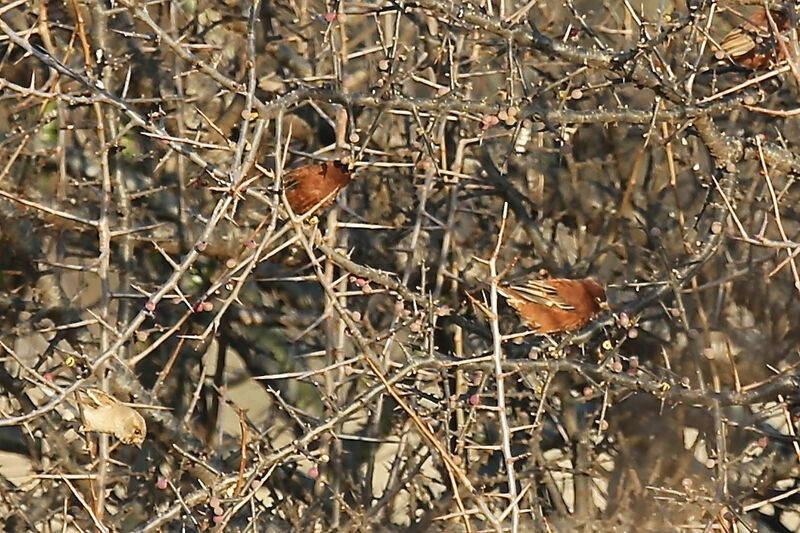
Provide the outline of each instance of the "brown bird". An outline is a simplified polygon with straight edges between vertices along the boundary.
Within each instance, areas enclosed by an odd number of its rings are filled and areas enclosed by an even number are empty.
[[[88,431],[112,434],[125,444],[131,444],[141,447],[146,435],[146,424],[144,418],[134,409],[99,389],[91,388],[78,392],[78,399],[83,422],[83,431]]]
[[[583,327],[602,310],[608,308],[605,290],[598,282],[591,278],[577,279],[554,278],[550,279],[528,281],[521,285],[498,286],[498,292],[506,298],[509,305],[513,307],[527,326],[539,333],[557,333],[573,331]]]
[[[732,30],[725,36],[720,44],[721,50],[717,53],[720,59],[727,57],[731,58],[734,62],[742,66],[756,70],[767,69],[777,62],[786,59],[785,55],[773,33],[764,8],[763,7],[756,11],[738,27]],[[781,34],[780,38],[788,45],[788,37],[783,33],[790,29],[790,20],[788,14],[780,10],[771,8],[770,12],[775,23]]]
[[[290,171],[284,178],[284,191],[288,202],[295,214],[300,215],[305,214],[314,207],[321,210],[332,204],[340,190],[349,184],[351,180],[351,166],[341,161],[331,161],[301,166]]]

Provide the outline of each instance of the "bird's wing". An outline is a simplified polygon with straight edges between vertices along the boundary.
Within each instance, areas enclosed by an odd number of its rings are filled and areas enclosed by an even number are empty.
[[[291,171],[283,176],[282,185],[284,191],[288,192],[293,190],[297,188],[299,184],[296,173]]]
[[[512,285],[508,287],[518,296],[529,302],[566,311],[571,311],[575,309],[573,305],[570,304],[566,301],[558,294],[557,290],[545,282],[533,280],[530,280],[521,285]]]
[[[755,33],[741,28],[737,28],[728,33],[720,44],[722,50],[732,57],[737,57],[745,55],[756,47]]]
[[[112,406],[120,404],[118,400],[101,390],[94,388],[90,388],[80,392],[81,401],[84,402],[87,407],[94,408],[98,408],[104,406]]]

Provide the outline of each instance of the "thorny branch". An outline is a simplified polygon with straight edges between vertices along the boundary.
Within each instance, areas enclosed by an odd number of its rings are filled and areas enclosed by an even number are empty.
[[[583,4],[502,0],[383,2],[194,3],[72,0],[61,3],[12,2],[0,8],[0,310],[0,489],[4,522],[13,529],[47,529],[70,523],[82,528],[146,531],[223,527],[227,530],[549,530],[795,528],[797,463],[799,227],[797,188],[797,28],[790,28],[777,48],[786,60],[757,73],[716,52],[726,36],[765,2],[689,2],[665,13],[660,2]],[[501,278],[593,277],[606,285],[611,309],[574,334],[530,335],[497,293]],[[289,169],[318,160],[352,162],[353,179],[328,211],[293,215],[282,187]],[[85,428],[76,392],[97,387],[147,418],[147,437],[141,450]],[[781,30],[772,15],[759,45]],[[772,2],[774,14],[790,6]]]

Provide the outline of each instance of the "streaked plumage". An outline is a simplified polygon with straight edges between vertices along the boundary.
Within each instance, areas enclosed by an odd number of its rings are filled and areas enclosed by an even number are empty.
[[[723,39],[720,44],[722,53],[740,65],[757,70],[768,68],[777,61],[785,58],[774,36],[767,18],[765,8],[760,8],[738,27],[730,31]],[[783,32],[789,29],[789,16],[781,10],[771,10],[772,17],[780,31]]]
[[[606,306],[606,296],[604,288],[592,278],[578,279],[553,278],[549,279],[528,281],[520,285],[498,286],[498,292],[506,298],[509,305],[515,309],[527,326],[539,333],[550,333],[574,331],[583,327]]]

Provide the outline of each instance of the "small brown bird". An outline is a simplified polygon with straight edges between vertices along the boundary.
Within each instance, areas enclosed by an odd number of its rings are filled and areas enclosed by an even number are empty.
[[[144,418],[134,409],[99,389],[91,388],[77,392],[83,423],[83,430],[111,434],[115,436],[125,444],[131,444],[141,447],[146,435],[146,424]]]
[[[284,190],[288,202],[294,213],[300,215],[305,214],[316,206],[320,210],[332,204],[340,190],[349,184],[351,180],[351,170],[350,166],[341,161],[331,161],[302,166],[291,170],[284,178]]]
[[[742,66],[756,70],[768,69],[777,62],[785,59],[785,55],[773,33],[764,8],[763,7],[756,11],[738,27],[732,30],[725,36],[720,44],[721,50],[717,53],[720,59],[727,57],[731,58],[734,62]],[[788,45],[788,37],[783,33],[790,29],[790,20],[788,14],[780,10],[771,8],[770,12],[775,23],[781,34],[780,38]]]
[[[549,279],[528,281],[521,285],[498,286],[498,292],[506,298],[509,305],[515,309],[527,326],[539,333],[559,333],[577,330],[588,324],[590,320],[602,310],[608,309],[604,287],[592,278],[576,279],[553,278]]]

